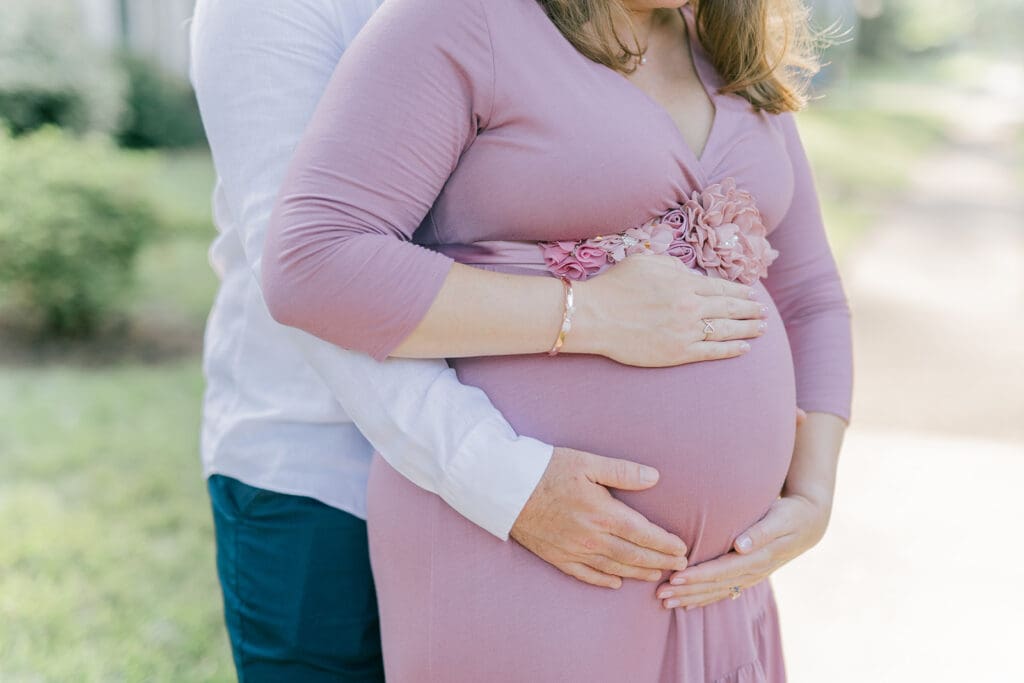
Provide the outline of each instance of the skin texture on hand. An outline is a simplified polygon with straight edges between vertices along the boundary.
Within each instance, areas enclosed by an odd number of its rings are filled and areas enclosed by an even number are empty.
[[[576,312],[562,352],[602,355],[630,366],[659,367],[737,356],[749,350],[748,340],[763,335],[765,306],[750,298],[751,287],[697,273],[668,255],[638,255],[629,257],[592,280],[575,283]],[[510,355],[546,352],[550,349],[561,325],[563,310],[563,285],[553,277],[505,274],[455,263],[445,278],[443,286],[421,322],[390,355],[397,357],[425,358]],[[714,330],[705,340],[703,317],[712,321]]]
[[[824,536],[831,514],[839,451],[846,424],[841,418],[826,413],[813,413],[801,415],[799,410],[797,437],[793,460],[782,493],[763,518],[735,540],[733,551],[675,573],[657,589],[656,594],[665,608],[694,608],[708,605],[730,596],[730,587],[735,586],[744,589],[759,583],[785,564],[815,546]]]
[[[636,511],[614,498],[606,487],[637,491],[648,489],[657,484],[658,472],[652,468],[627,461],[608,458],[566,448],[556,448],[546,472],[513,527],[510,536],[525,548],[565,573],[589,584],[618,589],[624,577],[654,582],[661,580],[664,571],[685,569],[687,548],[681,539],[653,524]]]
[[[798,495],[794,494],[777,499],[763,519],[744,533],[734,545],[734,550],[717,558],[695,565],[687,571],[674,574],[669,583],[660,586],[657,593],[666,609],[680,607],[690,609],[707,605],[730,596],[730,587],[735,586],[745,589],[759,583],[785,564],[810,549],[820,541],[826,530],[831,508]],[[678,585],[671,582],[680,580],[686,582]],[[749,545],[743,541],[744,537],[751,539]]]
[[[749,350],[748,340],[761,336],[766,328],[766,306],[754,300],[752,287],[701,274],[685,266],[675,258],[664,255],[635,255],[624,260],[597,277],[577,284],[576,318],[564,348],[565,352],[596,353],[630,366],[661,367],[737,356]],[[704,318],[712,322],[713,332],[705,334]]]

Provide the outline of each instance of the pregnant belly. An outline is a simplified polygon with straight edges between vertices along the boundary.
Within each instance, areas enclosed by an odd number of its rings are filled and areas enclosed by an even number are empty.
[[[783,326],[765,290],[759,286],[759,300],[769,304],[768,329],[762,337],[751,341],[751,350],[741,357],[658,369],[628,367],[597,356],[523,356],[459,359],[451,363],[464,383],[482,388],[518,432],[558,445],[656,466],[662,477],[654,488],[641,492],[615,492],[616,496],[661,526],[680,535],[690,548],[691,564],[726,553],[737,535],[760,518],[779,494],[790,463],[795,433],[795,386],[790,350]]]

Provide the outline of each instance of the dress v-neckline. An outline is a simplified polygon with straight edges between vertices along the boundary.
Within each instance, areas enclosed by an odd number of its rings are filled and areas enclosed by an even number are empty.
[[[704,163],[714,140],[720,117],[720,107],[715,94],[708,84],[708,76],[704,71],[704,65],[697,55],[697,43],[698,39],[693,15],[689,3],[677,9],[683,20],[687,36],[687,46],[696,77],[713,108],[712,121],[702,148],[699,153],[691,146],[667,109],[640,87],[620,74],[621,79],[648,102],[670,126],[676,142],[686,153],[697,169],[703,170]]]

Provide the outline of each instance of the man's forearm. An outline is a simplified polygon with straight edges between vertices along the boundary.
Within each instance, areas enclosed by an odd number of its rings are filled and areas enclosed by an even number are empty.
[[[297,330],[290,330],[292,340],[366,438],[396,470],[419,487],[439,495],[462,516],[504,540],[547,467],[553,447],[526,437],[518,436],[480,389],[462,384],[442,360],[392,358],[380,363],[361,353],[343,350]]]
[[[495,272],[455,263],[449,272],[440,291],[425,316],[414,330],[391,355],[395,357],[416,358],[443,358],[541,353],[551,348],[560,325],[563,313],[562,283],[552,277],[515,275]]]
[[[285,173],[288,160],[342,52],[341,37],[356,34],[359,7],[369,10],[365,3],[354,3],[353,25],[335,25],[334,3],[305,0],[290,2],[286,13],[270,0],[219,0],[199,3],[193,24],[192,76],[221,185],[218,190],[253,277],[259,282],[260,256],[272,205]],[[471,521],[504,539],[550,460],[552,447],[517,435],[480,389],[461,385],[443,360],[391,360],[380,364],[361,354],[346,351],[293,329],[292,339],[359,429],[401,473],[420,486],[437,493]]]

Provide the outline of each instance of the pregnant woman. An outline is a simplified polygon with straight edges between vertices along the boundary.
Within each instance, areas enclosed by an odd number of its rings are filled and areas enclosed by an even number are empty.
[[[836,451],[849,410],[851,363],[847,305],[825,237],[808,165],[790,112],[802,103],[791,68],[802,65],[802,10],[797,0],[713,0],[695,6],[671,0],[388,0],[348,49],[297,152],[272,225],[263,262],[265,293],[274,315],[341,345],[385,359],[428,325],[430,311],[449,304],[437,293],[459,272],[452,259],[502,273],[550,275],[569,270],[538,243],[604,239],[624,245],[623,232],[666,215],[681,216],[695,242],[660,255],[612,256],[599,268],[608,273],[642,259],[659,259],[665,269],[704,266],[712,276],[750,278],[767,325],[746,353],[725,359],[661,368],[631,368],[601,356],[537,353],[452,359],[461,381],[482,388],[518,431],[546,441],[650,464],[662,473],[657,488],[621,496],[639,512],[686,541],[691,566],[727,554],[740,533],[761,518],[794,483],[830,478],[814,452]],[[486,681],[777,682],[785,679],[776,609],[769,582],[731,576],[723,589],[734,597],[683,611],[658,595],[686,595],[686,586],[661,587],[629,579],[615,592],[574,581],[515,544],[501,543],[376,459],[371,477],[369,524],[387,673],[390,681]],[[762,223],[773,251],[761,249],[753,271],[713,266],[716,217],[729,216],[740,207],[756,244]],[[797,436],[793,420],[797,403],[810,414]],[[463,330],[454,325],[440,333],[454,349]],[[709,335],[727,323],[712,316],[703,325]]]

